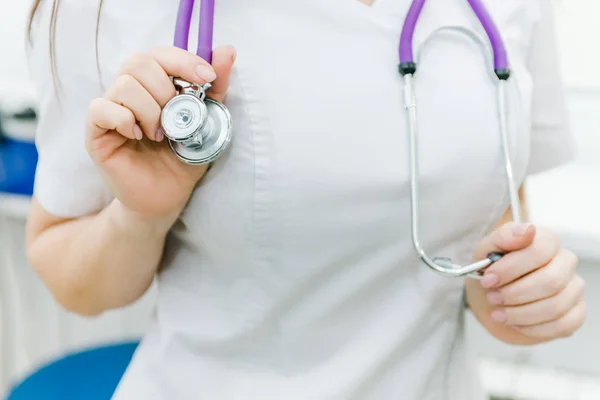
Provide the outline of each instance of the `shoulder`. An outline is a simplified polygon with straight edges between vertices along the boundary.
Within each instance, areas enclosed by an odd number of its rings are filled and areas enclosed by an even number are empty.
[[[172,0],[108,0],[85,2],[74,0],[59,0],[57,8],[54,1],[47,0],[41,2],[32,24],[31,39],[28,54],[32,74],[37,81],[48,79],[53,71],[64,85],[69,85],[69,81],[79,81],[84,80],[89,83],[107,84],[111,77],[125,57],[135,51],[145,51],[155,45],[171,43],[172,39],[172,31],[177,9],[177,2]],[[54,67],[50,55],[54,55]]]
[[[536,27],[543,18],[543,8],[550,6],[551,0],[491,0],[487,2],[493,16],[507,40],[519,41],[523,44],[531,41],[532,34]]]
[[[94,51],[95,33],[94,28],[97,17],[98,5],[91,2],[83,2],[76,5],[74,0],[64,0],[62,1],[41,1],[33,20],[31,30],[31,39],[28,53],[30,64],[34,78],[45,79],[54,72],[61,77],[65,75],[63,71],[67,70],[70,77],[72,73],[79,75],[88,71],[87,65],[94,65]],[[76,63],[79,68],[74,68]]]
[[[550,0],[489,0],[484,3],[494,12],[515,22],[531,22],[539,19],[541,14],[541,9],[547,5],[551,5],[552,1]]]
[[[149,51],[152,47],[162,45],[171,45],[173,41],[173,36],[178,7],[178,1],[174,0],[115,0],[109,1],[105,0],[100,16],[98,28],[98,58],[104,84],[110,82],[125,58],[133,53]]]

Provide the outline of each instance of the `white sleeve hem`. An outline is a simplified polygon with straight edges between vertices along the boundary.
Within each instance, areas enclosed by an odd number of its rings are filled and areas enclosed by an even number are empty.
[[[80,174],[63,174],[48,166],[42,165],[37,169],[34,190],[34,195],[38,203],[49,213],[58,217],[65,218],[76,218],[94,213],[100,211],[108,205],[112,199],[111,193],[104,186],[98,186],[98,179],[88,179],[91,172]],[[68,175],[68,179],[64,178]]]

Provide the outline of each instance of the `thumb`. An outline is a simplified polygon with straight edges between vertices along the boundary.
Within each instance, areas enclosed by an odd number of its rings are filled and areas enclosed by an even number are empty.
[[[536,230],[534,225],[526,223],[509,222],[499,227],[487,236],[481,240],[476,249],[474,254],[476,261],[485,258],[491,253],[506,253],[522,249],[530,245],[534,239]]]
[[[218,47],[214,49],[212,57],[212,65],[217,77],[211,84],[213,86],[206,95],[215,101],[222,102],[224,99],[229,86],[230,76],[231,70],[237,54],[235,48],[232,46],[224,46],[222,47]]]

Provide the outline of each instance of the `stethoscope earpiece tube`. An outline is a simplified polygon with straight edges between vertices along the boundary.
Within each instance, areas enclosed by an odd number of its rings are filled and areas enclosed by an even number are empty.
[[[434,271],[444,276],[457,277],[466,277],[481,279],[485,269],[502,258],[504,254],[498,253],[491,253],[485,258],[464,266],[453,263],[451,259],[442,257],[433,258],[427,255],[420,241],[419,230],[418,150],[417,109],[414,85],[414,75],[417,69],[417,63],[414,57],[412,43],[416,26],[426,0],[413,0],[410,7],[402,30],[399,47],[399,59],[398,72],[403,77],[404,85],[404,98],[410,142],[410,158],[411,225],[412,239],[415,251],[423,262]],[[467,0],[486,32],[492,47],[494,58],[493,69],[498,81],[498,106],[502,144],[512,217],[514,221],[521,222],[521,216],[518,192],[514,180],[509,150],[508,129],[507,123],[506,82],[510,76],[507,54],[500,34],[491,17],[480,0]]]
[[[208,83],[200,85],[174,77],[173,83],[177,90],[177,95],[166,104],[161,113],[161,124],[173,152],[182,161],[188,164],[195,165],[207,164],[219,158],[227,149],[231,140],[232,123],[231,116],[227,108],[221,103],[207,98],[206,93],[212,86]],[[201,0],[197,55],[209,63],[212,63],[212,51],[214,15],[214,0]],[[194,4],[194,0],[180,0],[180,4],[177,19],[174,41],[174,46],[187,50],[190,27]]]

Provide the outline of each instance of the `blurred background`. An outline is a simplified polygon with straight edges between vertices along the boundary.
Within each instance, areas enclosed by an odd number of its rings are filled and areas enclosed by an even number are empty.
[[[597,17],[600,13],[600,3],[592,0],[555,1],[564,76],[573,129],[578,142],[579,157],[576,162],[530,179],[526,188],[531,219],[536,223],[558,229],[566,246],[574,250],[581,259],[580,270],[587,282],[588,319],[583,329],[571,338],[532,348],[521,348],[504,345],[491,338],[468,315],[468,334],[480,365],[479,371],[485,387],[492,399],[545,400],[600,400],[600,392],[600,307],[600,156],[600,49],[597,44],[600,33]],[[24,47],[24,28],[30,1],[0,0],[0,130],[5,136],[0,141],[0,395],[11,385],[45,363],[69,353],[99,345],[138,338],[144,330],[153,304],[153,290],[132,307],[91,320],[76,317],[60,310],[27,263],[24,254],[24,232],[36,154],[31,142],[35,125],[35,92],[28,78]]]

